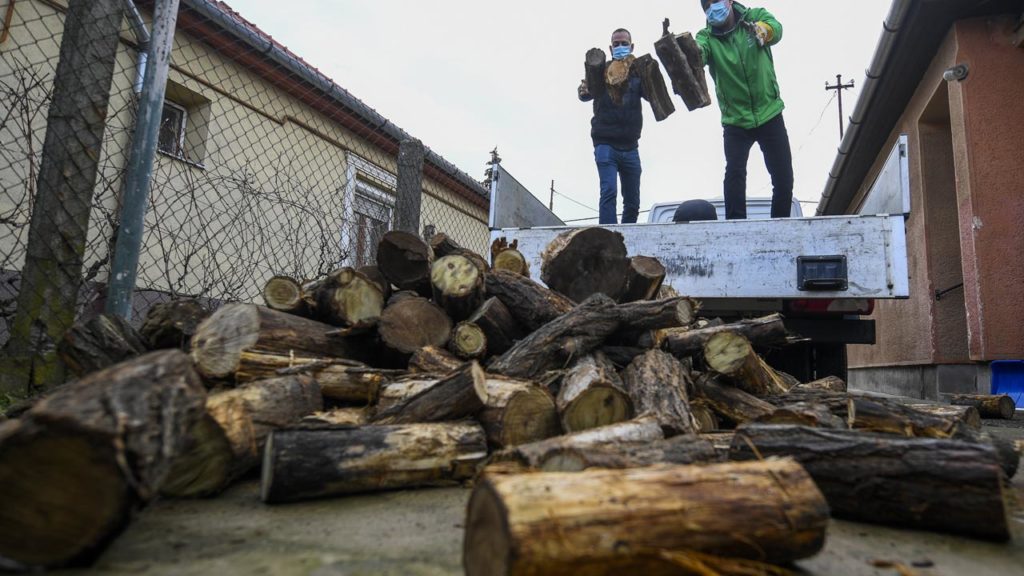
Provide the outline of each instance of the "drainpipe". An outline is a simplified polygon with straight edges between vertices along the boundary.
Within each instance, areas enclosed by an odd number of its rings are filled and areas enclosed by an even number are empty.
[[[871,64],[866,71],[866,81],[851,117],[847,133],[841,143],[836,160],[830,173],[828,181],[817,211],[818,216],[824,215],[839,180],[845,170],[849,155],[860,135],[860,130],[869,108],[874,106],[879,84],[885,72],[908,13],[917,0],[894,0],[889,13],[883,24],[883,31]]]
[[[151,40],[150,34],[146,26],[138,9],[133,0],[124,0],[126,15],[132,28],[137,44],[137,61],[136,76],[133,85],[134,93],[139,96],[142,92],[144,78],[148,60],[148,51],[150,46]]]
[[[129,155],[120,220],[107,295],[106,312],[130,320],[132,299],[135,287],[153,164],[155,157],[179,5],[179,0],[156,0],[152,40],[150,44],[134,134]]]

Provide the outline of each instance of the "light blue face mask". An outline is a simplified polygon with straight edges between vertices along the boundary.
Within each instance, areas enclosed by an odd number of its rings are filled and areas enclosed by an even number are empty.
[[[711,5],[706,12],[708,22],[713,26],[720,26],[726,23],[731,13],[731,9],[725,0],[722,0]]]
[[[631,46],[616,46],[612,48],[612,58],[615,60],[620,60],[625,58],[630,54],[632,50]]]

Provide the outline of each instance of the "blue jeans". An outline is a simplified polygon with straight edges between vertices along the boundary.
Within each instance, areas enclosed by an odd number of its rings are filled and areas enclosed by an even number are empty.
[[[771,212],[771,218],[785,218],[791,215],[794,182],[791,148],[782,113],[761,126],[750,130],[732,126],[724,126],[724,146],[727,165],[724,182],[724,194],[726,214],[727,219],[746,219],[746,188],[747,166],[750,150],[755,142],[759,144],[773,185],[773,194]]]
[[[599,206],[600,224],[617,224],[617,210],[618,182],[621,177],[623,204],[622,223],[636,223],[639,213],[640,191],[640,181],[642,170],[638,149],[628,150],[619,150],[609,145],[601,144],[595,146],[595,157],[600,179],[600,202]]]

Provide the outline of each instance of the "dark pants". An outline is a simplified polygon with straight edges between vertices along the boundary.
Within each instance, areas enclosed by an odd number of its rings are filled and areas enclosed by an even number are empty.
[[[595,146],[595,158],[599,173],[600,183],[599,223],[603,224],[617,224],[617,212],[618,182],[621,177],[623,204],[622,223],[635,223],[638,219],[640,196],[640,184],[642,169],[638,149],[628,150],[619,150],[609,145],[602,144]]]
[[[771,213],[772,218],[785,218],[791,215],[794,180],[791,150],[788,135],[781,113],[760,127],[749,130],[733,126],[724,126],[724,144],[726,160],[726,170],[724,182],[724,194],[726,219],[746,219],[746,188],[747,166],[751,147],[755,142],[759,144],[764,157],[766,166],[772,180],[773,190]]]

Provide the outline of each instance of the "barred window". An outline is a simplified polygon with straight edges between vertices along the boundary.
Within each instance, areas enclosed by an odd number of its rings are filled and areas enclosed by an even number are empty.
[[[158,150],[169,155],[184,159],[185,135],[188,112],[184,107],[169,101],[165,100],[160,125],[158,141]]]

